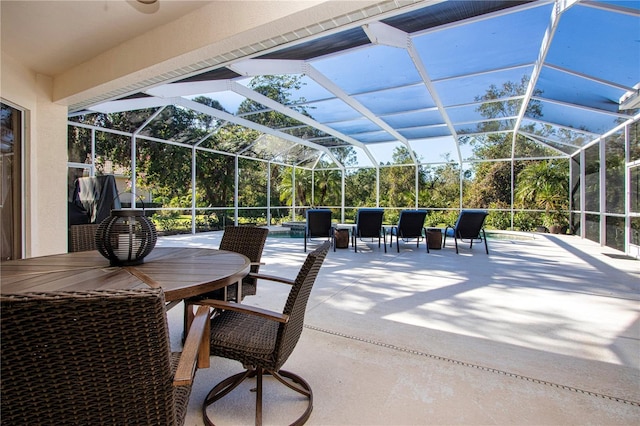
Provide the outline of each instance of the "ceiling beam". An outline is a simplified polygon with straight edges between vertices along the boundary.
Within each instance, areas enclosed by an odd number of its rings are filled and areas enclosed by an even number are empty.
[[[561,17],[562,13],[576,3],[579,0],[557,0],[552,10],[549,23],[543,37],[537,59],[533,68],[529,82],[525,92],[524,98],[514,126],[514,130],[512,141],[512,159],[515,152],[515,146],[518,130],[524,118],[530,101],[533,96],[543,66]]]
[[[305,140],[251,121],[235,116],[227,112],[219,110],[197,102],[184,98],[172,98],[175,105],[179,105],[192,110],[221,119],[264,133],[287,140],[291,142],[297,143],[314,148],[327,154],[332,155],[328,148]]]

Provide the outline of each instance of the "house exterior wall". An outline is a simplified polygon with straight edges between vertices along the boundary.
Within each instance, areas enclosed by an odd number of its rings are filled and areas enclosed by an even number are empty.
[[[25,234],[24,239],[24,252],[26,257],[31,257],[67,252],[67,196],[66,192],[67,160],[67,107],[52,103],[52,78],[34,73],[3,53],[1,62],[0,93],[2,99],[24,110],[25,124],[23,153],[24,159],[24,197],[23,201]]]

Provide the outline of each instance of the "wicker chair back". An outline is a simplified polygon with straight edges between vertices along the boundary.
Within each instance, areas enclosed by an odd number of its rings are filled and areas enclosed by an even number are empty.
[[[71,225],[69,229],[69,252],[79,252],[84,251],[97,250],[96,238],[96,234],[99,224],[81,224],[77,225]]]
[[[236,252],[245,255],[253,263],[250,270],[253,274],[259,272],[261,258],[266,241],[269,232],[267,228],[248,226],[229,226],[225,228],[220,244],[219,249]],[[248,276],[243,279],[242,292],[242,298],[248,295],[256,295],[257,287],[256,279]],[[237,291],[237,284],[227,287],[227,297],[234,300],[238,300],[235,294]]]
[[[190,390],[188,386],[173,387],[173,364],[166,318],[164,296],[161,290],[141,289],[81,292],[29,293],[0,296],[2,345],[1,350],[2,377],[1,386],[1,401],[2,423],[6,425],[49,424],[53,425],[132,424],[178,425],[184,423]]]
[[[284,314],[289,315],[289,322],[280,325],[276,342],[275,358],[275,365],[271,368],[277,371],[284,363],[292,352],[298,341],[303,329],[305,313],[308,300],[313,286],[331,245],[330,242],[325,242],[313,251],[309,253],[296,278],[295,283],[291,289],[283,311]]]

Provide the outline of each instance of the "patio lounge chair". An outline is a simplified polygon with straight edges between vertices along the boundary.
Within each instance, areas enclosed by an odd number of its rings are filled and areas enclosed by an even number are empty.
[[[0,399],[3,425],[27,425],[40,424],[55,425],[72,424],[77,425],[112,424],[182,425],[185,419],[199,345],[208,330],[209,307],[200,307],[182,353],[171,353],[164,297],[162,289],[137,289],[133,290],[100,290],[84,292],[63,292],[8,294],[0,295],[2,347],[1,354],[2,374]]]
[[[329,239],[331,242],[335,252],[335,230],[332,224],[332,213],[330,209],[309,209],[306,213],[306,224],[304,244],[304,251],[307,252],[307,241],[310,241],[314,238],[322,238]]]
[[[416,247],[419,247],[420,242],[424,237],[427,252],[429,252],[428,235],[424,226],[425,218],[426,220],[427,210],[403,210],[400,214],[399,220],[397,225],[391,228],[390,237],[390,248],[393,244],[393,236],[396,236],[397,251],[399,252],[399,243],[401,239],[407,243],[410,239],[416,239]]]
[[[354,247],[354,251],[357,252],[357,240],[365,238],[378,239],[378,245],[380,248],[381,241],[383,241],[384,250],[386,254],[386,231],[382,225],[383,221],[384,209],[362,208],[358,210],[356,218],[356,224],[352,234],[352,244]]]
[[[246,256],[251,263],[250,273],[258,273],[261,263],[261,259],[266,240],[269,232],[267,228],[248,226],[226,226],[219,247],[220,250],[232,251]],[[238,284],[234,284],[215,291],[184,300],[184,331],[188,330],[193,318],[193,305],[197,304],[199,300],[208,299],[228,300],[241,301],[247,296],[256,294],[257,290],[257,279],[249,275],[241,280],[241,296],[238,300]]]
[[[458,255],[458,239],[463,240],[470,240],[470,249],[472,247],[474,240],[484,241],[486,253],[489,254],[484,226],[485,219],[488,215],[488,212],[484,210],[462,210],[459,215],[455,225],[450,225],[445,228],[443,244],[443,249],[446,244],[446,239],[448,235],[454,237],[456,252]]]
[[[203,404],[203,418],[208,426],[213,424],[207,414],[207,407],[225,396],[247,378],[257,377],[255,424],[262,424],[262,412],[263,374],[271,375],[292,390],[303,395],[308,401],[307,407],[303,414],[291,424],[298,425],[304,424],[310,415],[313,407],[313,397],[311,387],[301,376],[280,369],[294,350],[302,331],[307,301],[322,264],[332,243],[326,241],[314,251],[309,253],[295,280],[255,274],[257,278],[290,285],[291,289],[282,313],[269,311],[242,304],[212,300],[200,302],[217,310],[211,322],[211,337],[210,344],[211,354],[241,362],[246,370],[225,379],[212,388]]]

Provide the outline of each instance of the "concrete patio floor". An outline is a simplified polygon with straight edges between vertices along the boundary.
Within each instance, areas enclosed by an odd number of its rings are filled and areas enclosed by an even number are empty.
[[[519,234],[517,239],[489,239],[489,256],[482,245],[462,245],[458,256],[448,239],[446,248],[426,253],[424,244],[418,250],[413,242],[384,252],[376,243],[358,244],[358,254],[351,248],[329,252],[310,298],[302,338],[284,367],[308,380],[314,392],[314,407],[308,425],[566,425],[640,425],[640,260],[621,257],[619,252],[576,237],[544,234]],[[260,272],[294,278],[305,257],[302,239],[268,237]],[[186,425],[202,425],[201,404],[209,389],[222,379],[243,369],[238,362],[212,357],[212,368],[197,370]],[[304,411],[304,403],[271,379],[265,380],[264,425],[288,424]],[[255,394],[242,386],[208,410],[218,425],[253,424]],[[244,303],[281,311],[288,287],[259,281],[257,296],[246,297]],[[159,238],[158,246],[189,246],[218,248],[221,232]],[[183,307],[179,306],[168,312],[173,343],[179,345]]]

